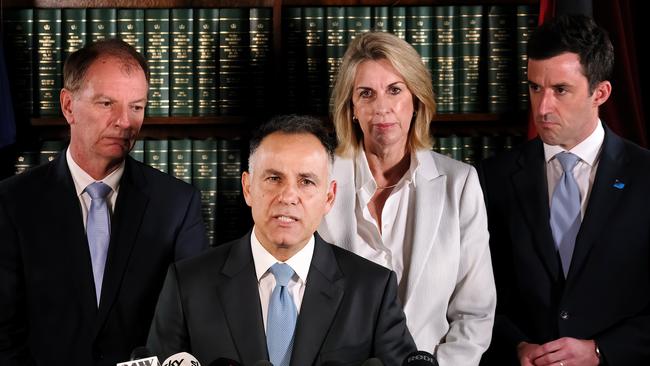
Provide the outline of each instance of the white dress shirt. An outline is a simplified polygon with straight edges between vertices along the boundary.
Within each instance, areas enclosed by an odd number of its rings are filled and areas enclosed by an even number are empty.
[[[269,271],[270,267],[276,263],[281,263],[262,246],[255,234],[255,228],[253,228],[251,235],[251,247],[258,284],[265,333],[267,328],[268,308],[271,295],[276,285],[276,280],[272,273]],[[288,284],[288,290],[292,297],[296,307],[297,313],[299,314],[304,293],[307,281],[307,277],[313,256],[315,241],[313,234],[307,244],[284,263],[288,264],[295,272]]]
[[[377,220],[371,215],[368,204],[378,190],[376,182],[370,170],[364,150],[360,149],[355,158],[355,182],[357,204],[355,208],[355,214],[357,222],[357,240],[369,244],[355,253],[363,257],[394,271],[400,284],[407,282],[402,280],[407,277],[411,252],[413,216],[407,213],[414,211],[414,196],[412,192],[415,188],[414,176],[419,166],[419,162],[416,155],[412,153],[409,169],[392,190],[384,205],[381,214],[382,227],[380,232]],[[400,298],[404,298],[403,290],[404,286],[400,286]]]
[[[71,156],[69,147],[66,151],[66,159],[75,187],[76,193],[79,199],[82,212],[84,227],[86,227],[88,212],[92,200],[89,194],[84,191],[88,185],[98,181],[95,180],[78,165]],[[119,183],[124,171],[125,162],[123,161],[118,168],[100,181],[109,186],[112,190],[108,195],[108,199],[107,203],[110,214],[112,215],[113,213],[119,189]]]
[[[593,184],[598,164],[605,133],[600,120],[599,120],[596,128],[591,135],[570,150],[568,151],[579,157],[578,162],[573,170],[573,174],[579,188],[581,200],[581,218],[584,218],[589,198]],[[556,154],[566,151],[562,147],[555,145],[548,145],[544,143],[544,151],[546,163],[546,168],[549,202],[551,202],[553,193],[557,184],[562,176],[563,170],[559,160],[555,158]]]

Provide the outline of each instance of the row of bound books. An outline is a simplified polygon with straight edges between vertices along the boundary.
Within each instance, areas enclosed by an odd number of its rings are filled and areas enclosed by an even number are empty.
[[[243,200],[240,180],[242,171],[242,155],[240,139],[171,139],[169,140],[138,140],[131,152],[133,158],[195,186],[201,193],[202,213],[210,243],[216,245],[240,237],[250,227],[250,215]],[[39,151],[25,151],[18,154],[16,161],[16,175],[32,167],[53,160],[66,146],[68,141],[56,140],[43,141]]]
[[[282,65],[273,65],[273,12],[271,8],[80,9],[8,9],[3,19],[7,54],[13,55],[8,61],[11,89],[16,111],[22,116],[60,116],[58,92],[62,85],[62,64],[66,57],[87,42],[116,36],[131,44],[146,57],[151,67],[151,83],[147,115],[152,116],[195,116],[271,114],[279,111],[327,115],[329,94],[348,43],[360,33],[372,30],[391,32],[413,44],[431,71],[439,113],[507,112],[513,109],[526,109],[528,104],[525,47],[529,32],[537,25],[537,9],[529,5],[483,5],[467,6],[446,5],[442,6],[356,6],[334,7],[286,7],[282,14]],[[278,96],[274,86],[275,70],[282,69],[281,88],[285,89],[284,95]]]

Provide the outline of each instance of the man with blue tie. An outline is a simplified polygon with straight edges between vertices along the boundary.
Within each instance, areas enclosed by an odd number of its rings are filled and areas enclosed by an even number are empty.
[[[270,360],[274,366],[302,366],[328,364],[359,365],[370,358],[380,358],[385,365],[397,365],[416,348],[406,326],[404,314],[397,298],[397,285],[395,273],[345,250],[324,242],[315,232],[322,218],[331,208],[335,198],[336,182],[330,179],[335,145],[319,119],[292,115],[277,117],[259,127],[250,144],[249,171],[241,175],[245,200],[252,210],[254,226],[251,232],[240,239],[213,249],[201,255],[172,265],[162,290],[148,341],[148,347],[161,358],[182,351],[190,352],[201,362],[207,364],[219,358],[235,360],[245,365],[252,365],[261,360]]]
[[[531,34],[528,45],[528,77],[532,112],[539,137],[510,152],[482,163],[479,172],[487,207],[491,249],[498,299],[492,345],[482,361],[486,365],[621,366],[650,364],[650,158],[650,152],[614,134],[599,118],[599,108],[610,96],[612,86],[609,81],[614,61],[613,47],[606,32],[589,18],[581,15],[564,15],[545,23]]]
[[[171,262],[197,254],[208,244],[201,216],[199,192],[191,186],[134,160],[128,156],[143,122],[148,91],[149,75],[147,63],[134,48],[119,40],[107,40],[87,45],[69,56],[64,65],[64,87],[60,95],[63,114],[70,127],[70,145],[55,160],[4,181],[0,185],[0,364],[4,366],[21,365],[112,365],[128,359],[133,349],[144,344],[167,268]]]

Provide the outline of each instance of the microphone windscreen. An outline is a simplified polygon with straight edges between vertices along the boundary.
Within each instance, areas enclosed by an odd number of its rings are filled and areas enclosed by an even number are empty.
[[[221,357],[209,363],[209,366],[242,366],[240,362],[231,359],[225,358],[221,358]]]
[[[383,362],[380,359],[376,358],[371,358],[367,360],[360,366],[384,366]]]
[[[402,366],[438,366],[438,362],[432,354],[425,351],[416,351],[409,354],[403,361]]]
[[[162,366],[200,366],[199,361],[195,357],[190,354],[186,352],[180,352],[169,357],[165,359]]]

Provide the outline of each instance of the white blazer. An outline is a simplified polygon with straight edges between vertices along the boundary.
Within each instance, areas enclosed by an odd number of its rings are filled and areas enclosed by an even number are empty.
[[[491,339],[496,301],[496,293],[490,255],[486,212],[482,192],[476,171],[472,166],[431,151],[421,150],[416,153],[421,166],[416,170],[415,209],[414,230],[410,264],[408,272],[404,304],[408,327],[419,349],[435,354],[441,366],[451,366],[478,365],[482,354],[488,347]],[[336,158],[333,169],[333,178],[337,181],[338,189],[334,206],[320,225],[318,232],[327,241],[354,252],[368,244],[357,239],[356,230],[355,206],[358,202],[356,197],[354,159]]]

